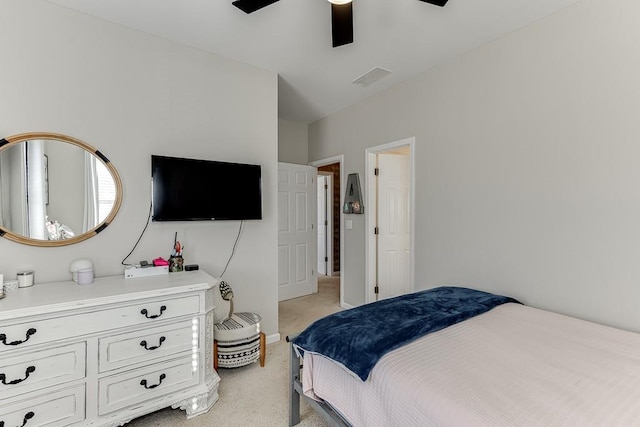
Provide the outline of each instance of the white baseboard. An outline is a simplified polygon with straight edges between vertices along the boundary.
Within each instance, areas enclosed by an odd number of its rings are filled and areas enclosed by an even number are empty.
[[[266,338],[266,344],[269,344],[280,341],[280,334],[278,333],[270,335],[269,334]]]

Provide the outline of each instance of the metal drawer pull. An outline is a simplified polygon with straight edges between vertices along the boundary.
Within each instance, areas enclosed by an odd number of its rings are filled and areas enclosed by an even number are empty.
[[[147,347],[147,342],[148,341],[144,340],[140,342],[140,346],[143,346],[145,349],[150,351],[158,349],[166,339],[163,335],[159,339],[159,343],[157,346]]]
[[[30,419],[34,417],[35,413],[31,411],[27,413],[26,413],[23,419],[23,422],[21,426],[18,427],[24,427]],[[0,421],[0,427],[4,427],[5,426],[5,422],[4,421]]]
[[[148,310],[146,309],[142,309],[141,312],[146,318],[153,319],[160,317],[167,308],[164,304],[160,308],[160,313],[156,315],[148,315]]]
[[[153,389],[159,386],[166,377],[165,373],[161,374],[159,378],[159,382],[156,384],[152,384],[154,385],[147,386],[147,380],[145,379],[141,380],[140,385],[144,386],[146,390],[147,389]]]
[[[9,345],[14,346],[27,342],[31,336],[35,334],[38,331],[34,328],[31,328],[27,330],[25,339],[21,341],[15,341],[7,343],[6,341],[7,339],[6,334],[0,334],[0,341],[5,345]],[[0,427],[2,427],[1,424]]]
[[[25,377],[21,379],[16,379],[9,382],[6,382],[6,374],[2,373],[0,373],[0,381],[5,385],[13,385],[18,384],[27,379],[31,373],[35,372],[36,368],[35,366],[28,366],[25,372]],[[1,424],[0,427],[2,427]]]

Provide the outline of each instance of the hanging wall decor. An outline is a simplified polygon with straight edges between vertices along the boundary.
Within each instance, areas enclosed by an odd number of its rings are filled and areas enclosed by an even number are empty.
[[[343,213],[348,214],[364,214],[364,209],[361,190],[359,176],[357,173],[352,173],[348,175],[343,208]]]

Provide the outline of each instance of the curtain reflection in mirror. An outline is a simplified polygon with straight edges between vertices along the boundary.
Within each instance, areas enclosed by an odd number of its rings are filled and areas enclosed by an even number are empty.
[[[112,209],[116,199],[116,187],[112,177],[107,167],[92,154],[85,151],[85,194],[83,232],[87,232],[106,219]]]
[[[0,215],[0,225],[16,232],[22,235],[38,239],[47,239],[46,224],[45,170],[43,141],[30,141],[6,149],[0,159]]]
[[[26,184],[27,180],[26,173],[26,145],[21,144],[19,145],[10,147],[4,151],[0,157],[0,212],[2,216],[0,224],[7,229],[14,230],[22,235],[28,236],[27,218],[28,218],[26,195]]]

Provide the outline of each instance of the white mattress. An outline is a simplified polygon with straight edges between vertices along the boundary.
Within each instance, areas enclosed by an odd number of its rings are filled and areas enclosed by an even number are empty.
[[[640,335],[509,302],[488,312],[422,338],[382,357],[365,383],[325,357],[304,353],[303,388],[307,396],[327,401],[354,426],[627,426],[640,425]]]

